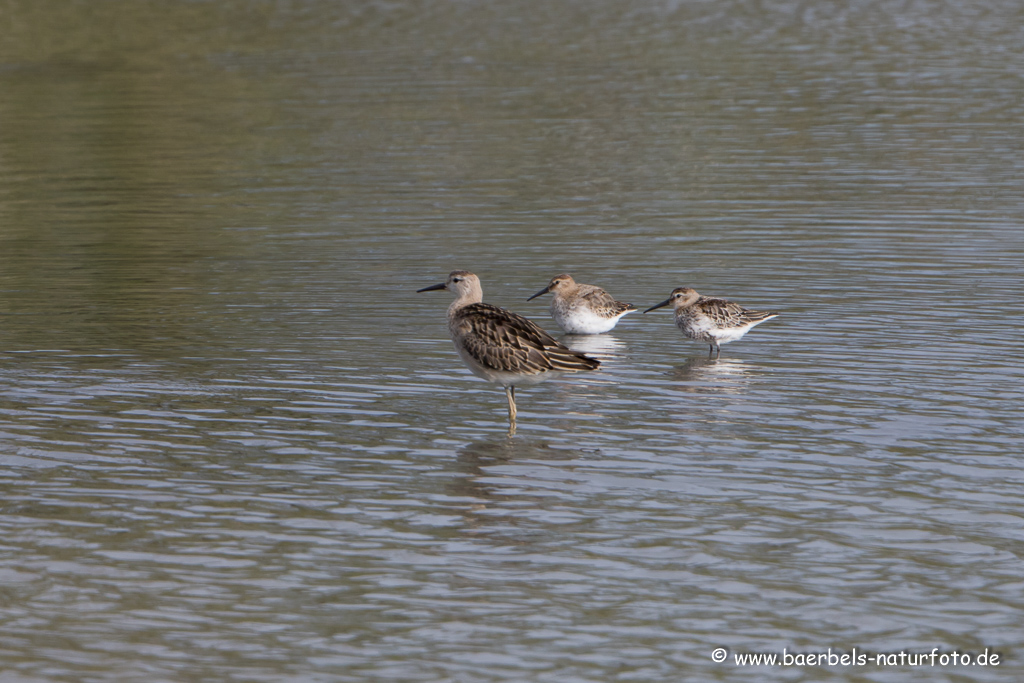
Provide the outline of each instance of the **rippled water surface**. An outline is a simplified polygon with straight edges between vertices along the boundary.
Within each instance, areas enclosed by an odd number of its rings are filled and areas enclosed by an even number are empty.
[[[1024,11],[1018,3],[591,2],[201,3],[116,1],[103,3],[14,2],[5,11],[0,57],[0,599],[0,681],[332,681],[1019,680],[1024,673],[1024,521],[1022,336]],[[461,366],[446,335],[447,292],[413,293],[459,267],[480,274],[486,301],[511,308],[557,333],[544,299],[525,299],[564,271],[646,309],[681,285],[782,314],[709,360],[704,346],[681,338],[666,310],[627,316],[611,334],[564,340],[605,360],[600,372],[554,380],[519,393],[519,432],[507,436],[504,395]],[[736,652],[817,652],[998,652],[999,667],[738,667]]]

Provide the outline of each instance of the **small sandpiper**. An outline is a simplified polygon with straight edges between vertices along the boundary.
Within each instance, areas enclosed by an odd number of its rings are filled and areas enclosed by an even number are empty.
[[[510,433],[514,433],[516,421],[515,387],[532,385],[559,373],[598,369],[600,361],[568,348],[553,338],[533,322],[515,313],[493,305],[482,303],[482,290],[479,278],[471,272],[458,270],[450,273],[445,283],[430,286],[417,291],[448,290],[457,296],[447,311],[449,331],[459,356],[475,375],[503,387],[507,395]]]
[[[621,317],[629,313],[638,310],[633,305],[617,301],[603,289],[596,286],[576,283],[569,274],[561,274],[552,278],[547,287],[530,297],[527,302],[549,292],[554,293],[550,309],[551,314],[557,323],[566,333],[587,335],[607,332],[614,328]]]
[[[644,313],[672,304],[674,308],[676,325],[686,337],[696,340],[708,342],[710,347],[709,358],[713,355],[717,358],[720,354],[720,345],[740,339],[751,329],[761,323],[778,316],[777,312],[762,312],[745,309],[733,302],[723,299],[699,295],[696,291],[690,288],[675,288],[668,299],[644,311]]]

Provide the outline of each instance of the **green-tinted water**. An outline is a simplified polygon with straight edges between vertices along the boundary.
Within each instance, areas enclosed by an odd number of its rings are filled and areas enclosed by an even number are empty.
[[[923,674],[906,667],[740,668],[730,655],[745,652],[997,650],[1001,667],[928,668],[928,680],[1013,680],[1021,670],[1021,386],[1019,315],[1024,237],[1020,180],[1024,11],[1014,3],[937,4],[627,3],[203,3],[119,1],[100,3],[13,2],[0,22],[0,538],[0,679],[13,681],[358,680],[704,681],[765,679],[910,680]],[[572,341],[607,359],[600,373],[549,382],[520,394],[518,435],[506,438],[504,396],[463,369],[446,336],[447,293],[414,294],[459,267],[481,275],[487,301],[517,310],[556,332],[543,300],[524,301],[561,271],[646,308],[683,285],[782,314],[708,362],[705,347],[682,339],[665,311],[627,316],[611,335]]]

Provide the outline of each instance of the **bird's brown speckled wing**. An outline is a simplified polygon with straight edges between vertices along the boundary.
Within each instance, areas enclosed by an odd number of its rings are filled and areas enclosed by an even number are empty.
[[[494,370],[530,375],[551,371],[575,371],[596,369],[600,362],[581,353],[569,349],[553,338],[532,321],[505,309],[484,303],[466,305],[456,313],[452,326],[453,332],[458,335],[464,349],[479,363]]]
[[[742,327],[779,315],[774,312],[762,312],[745,309],[736,303],[720,298],[701,296],[695,304],[707,317],[711,319],[718,328],[723,329]]]
[[[597,313],[611,317],[630,310],[636,310],[634,305],[617,301],[613,297],[600,287],[583,285],[584,290],[581,295],[581,298],[588,303],[589,307]]]

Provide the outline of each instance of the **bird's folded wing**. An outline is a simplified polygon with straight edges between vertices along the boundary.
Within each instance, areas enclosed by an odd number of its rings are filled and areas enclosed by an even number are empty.
[[[763,321],[778,314],[773,312],[762,312],[745,309],[738,304],[721,298],[701,297],[697,303],[701,311],[710,318],[720,328],[740,327],[751,323]]]
[[[631,310],[635,310],[634,305],[617,301],[603,289],[598,287],[592,287],[582,295],[582,298],[587,301],[591,308],[596,311],[608,315],[616,315],[625,311]]]
[[[535,374],[552,370],[569,371],[596,368],[599,362],[564,346],[531,321],[510,311],[488,304],[476,303],[464,307],[457,312],[456,330],[463,347],[477,362],[495,370],[527,374]]]

